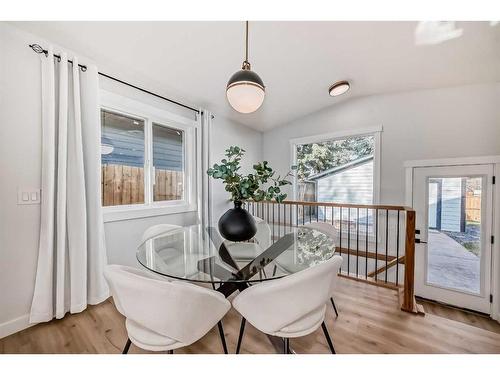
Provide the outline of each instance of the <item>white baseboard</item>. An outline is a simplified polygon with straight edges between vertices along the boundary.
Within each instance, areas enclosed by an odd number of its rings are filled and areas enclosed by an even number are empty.
[[[26,314],[24,315],[6,322],[0,323],[0,339],[35,325],[38,323],[29,323],[30,314]],[[96,305],[101,303],[105,301],[110,296],[108,290],[104,294],[98,297],[93,297],[91,302],[85,303],[80,306],[77,306],[72,313],[80,312],[86,309],[90,305]],[[45,315],[41,316],[35,316],[34,319],[43,322],[52,320],[56,316]],[[69,311],[68,309],[65,313]]]
[[[6,322],[0,324],[0,338],[2,338],[25,329],[33,325],[29,323],[29,314],[27,314],[22,316]]]

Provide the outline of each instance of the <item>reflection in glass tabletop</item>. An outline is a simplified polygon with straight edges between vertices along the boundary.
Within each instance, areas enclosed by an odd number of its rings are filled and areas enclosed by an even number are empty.
[[[238,283],[255,282],[279,278],[308,268],[325,261],[332,257],[335,251],[335,241],[325,234],[317,230],[305,227],[294,228],[286,234],[279,238],[269,247],[264,249],[256,242],[248,242],[234,243],[223,240],[214,228],[195,225],[177,229],[157,236],[142,243],[137,250],[137,259],[143,266],[156,273],[173,278],[196,282],[219,283]]]

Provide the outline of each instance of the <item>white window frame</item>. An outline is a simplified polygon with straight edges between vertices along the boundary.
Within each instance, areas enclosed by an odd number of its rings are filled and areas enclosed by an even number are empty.
[[[144,203],[127,205],[103,206],[104,222],[108,222],[133,219],[172,214],[197,211],[197,206],[199,170],[197,157],[198,153],[196,148],[199,143],[197,138],[199,134],[199,121],[186,118],[156,107],[119,95],[101,89],[100,94],[100,109],[138,119],[144,121],[144,140],[145,144],[144,167]],[[172,201],[153,201],[154,176],[153,155],[153,124],[166,126],[183,132],[183,163],[184,169],[183,178],[183,199]]]
[[[312,143],[319,143],[355,137],[370,136],[374,136],[374,148],[373,163],[374,167],[373,174],[373,193],[372,204],[379,204],[380,198],[380,166],[381,144],[381,134],[383,130],[383,125],[373,127],[327,133],[310,136],[290,139],[291,155],[292,165],[297,165],[297,146]],[[294,173],[293,180],[293,196],[294,200],[297,200],[297,177]]]
[[[374,136],[373,173],[373,192],[372,205],[377,205],[380,201],[380,178],[381,134],[383,130],[383,125],[379,126],[369,127],[365,128],[326,133],[305,137],[290,139],[292,165],[297,165],[297,146],[305,144],[326,142],[329,141],[340,140],[353,137]],[[297,201],[297,184],[298,180],[295,173],[292,180],[293,186],[293,199]],[[376,236],[374,232],[370,232],[368,236],[370,244],[375,243]],[[381,234],[384,229],[379,224],[379,234],[378,238],[380,244],[382,240]],[[343,239],[346,239],[348,231],[343,227],[342,232]],[[351,242],[356,241],[356,234],[351,232]],[[360,238],[364,237],[364,233],[360,233]]]

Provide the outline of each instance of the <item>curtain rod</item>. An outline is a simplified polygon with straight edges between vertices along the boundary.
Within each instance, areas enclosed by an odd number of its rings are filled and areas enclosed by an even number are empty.
[[[120,83],[138,90],[169,102],[185,108],[195,112],[199,114],[203,114],[198,109],[194,108],[171,99],[165,97],[142,88],[119,79],[104,73],[98,71],[98,74],[102,76]],[[29,47],[35,52],[39,54],[43,53],[47,58],[48,54],[48,50],[43,49],[40,45],[36,44],[30,44]],[[78,64],[82,72],[85,72],[88,68],[84,65]],[[60,61],[62,56],[56,54],[52,55]],[[68,63],[73,64],[73,60],[68,60]]]

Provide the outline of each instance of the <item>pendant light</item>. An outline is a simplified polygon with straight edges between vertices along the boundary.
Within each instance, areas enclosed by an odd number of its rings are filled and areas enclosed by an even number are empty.
[[[227,83],[226,94],[228,100],[231,106],[237,111],[245,114],[255,112],[263,103],[265,95],[265,86],[260,76],[251,70],[251,66],[248,60],[248,21],[246,21],[246,46],[245,59],[242,65],[242,69],[233,74]]]

